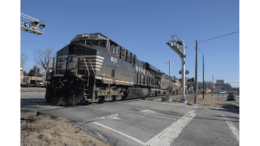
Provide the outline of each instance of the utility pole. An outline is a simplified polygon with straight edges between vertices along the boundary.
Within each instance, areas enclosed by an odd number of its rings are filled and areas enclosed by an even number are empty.
[[[37,65],[35,66],[36,68],[36,76],[35,85],[37,88]]]
[[[186,103],[187,102],[185,98],[185,57],[182,57],[182,101]],[[186,46],[182,47],[182,51],[184,55],[185,53],[185,47]],[[182,41],[183,43],[184,46],[184,40]]]
[[[169,87],[171,87],[171,60],[169,60],[169,76],[170,78],[169,83]]]
[[[198,40],[196,40],[196,49],[195,47],[196,53],[196,59],[195,63],[196,61],[195,66],[195,96],[194,103],[196,104],[197,103],[198,89],[198,82],[197,77],[198,63]]]
[[[205,90],[204,83],[204,54],[203,57],[203,100],[204,98],[204,94]]]
[[[214,88],[213,90],[214,82],[214,73],[212,76],[212,95],[213,97],[213,92]]]
[[[170,75],[171,69],[171,60],[169,60],[169,89],[168,87],[169,91],[169,95],[168,100],[169,101],[171,102],[172,100],[170,96],[170,91],[172,91],[171,84],[171,73]],[[168,62],[167,61],[167,63],[168,63]]]

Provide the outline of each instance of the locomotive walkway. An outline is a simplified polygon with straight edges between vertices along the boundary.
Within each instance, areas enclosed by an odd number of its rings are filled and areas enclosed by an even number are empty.
[[[166,146],[186,146],[194,145],[192,146],[211,145],[215,146],[224,145],[239,145],[239,114],[232,111],[232,109],[226,109],[210,108],[186,105],[177,103],[159,102],[138,99],[132,100],[109,102],[102,104],[80,105],[73,107],[52,106],[45,103],[44,97],[45,93],[41,92],[23,92],[21,95],[21,104],[22,108],[40,111],[71,120],[72,124],[91,135],[97,137],[110,145],[123,146],[136,146],[140,145],[159,146],[159,145]]]

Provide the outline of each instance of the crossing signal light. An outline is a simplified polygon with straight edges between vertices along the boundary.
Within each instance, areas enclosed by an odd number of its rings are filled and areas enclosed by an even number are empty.
[[[27,21],[25,24],[24,22],[24,26],[28,28],[30,27],[30,25]]]
[[[39,27],[41,29],[43,29],[45,26],[45,24],[40,24]]]

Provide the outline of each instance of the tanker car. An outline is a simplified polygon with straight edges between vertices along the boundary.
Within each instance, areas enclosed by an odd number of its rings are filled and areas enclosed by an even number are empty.
[[[168,88],[170,77],[150,64],[137,59],[137,56],[107,37],[100,33],[92,33],[90,34],[84,34],[78,35],[67,45],[57,52],[55,70],[48,81],[45,98],[48,103],[52,103],[58,105],[75,105],[81,103],[111,101],[148,97],[168,94]]]

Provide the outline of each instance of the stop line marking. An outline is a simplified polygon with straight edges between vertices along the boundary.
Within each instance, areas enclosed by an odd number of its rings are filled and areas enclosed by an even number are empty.
[[[236,140],[239,141],[239,133],[238,129],[234,126],[232,122],[231,122],[222,114],[223,117],[231,130]]]
[[[145,146],[170,146],[175,139],[177,138],[184,128],[196,115],[196,113],[194,113],[194,110],[191,110],[180,119],[172,124],[168,127],[155,136],[151,139],[145,143]]]
[[[120,134],[133,140],[141,144],[142,145],[146,144],[145,143],[135,138],[121,132],[106,126],[101,124],[97,122],[92,122],[95,124],[110,130]]]
[[[101,124],[97,122],[94,122],[92,123],[115,132],[129,138],[138,143],[145,146],[170,146],[175,139],[176,138],[177,138],[184,128],[196,115],[197,114],[193,111],[195,110],[191,110],[180,119],[169,126],[158,134],[146,142],[147,143],[140,141],[140,140],[126,134],[111,128]],[[153,111],[146,111],[151,113]]]
[[[158,113],[154,111],[148,110],[141,110],[140,113],[147,115],[154,116],[155,117],[167,119],[172,120],[176,120],[174,119],[165,117],[166,115]],[[158,115],[162,115],[163,116],[158,116]]]

